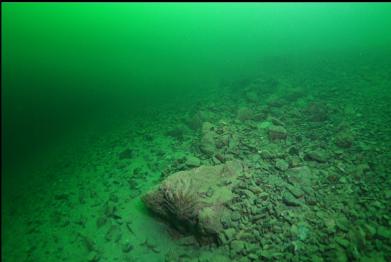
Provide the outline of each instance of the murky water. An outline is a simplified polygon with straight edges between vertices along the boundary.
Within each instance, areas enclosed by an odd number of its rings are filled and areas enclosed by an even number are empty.
[[[391,160],[391,33],[391,5],[387,3],[301,3],[204,3],[112,3],[3,3],[2,11],[2,259],[8,261],[391,261]]]

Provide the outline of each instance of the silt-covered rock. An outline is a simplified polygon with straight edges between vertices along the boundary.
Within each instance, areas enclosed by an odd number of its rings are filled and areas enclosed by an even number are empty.
[[[231,201],[234,195],[232,191],[233,187],[238,184],[238,178],[243,175],[245,169],[243,165],[240,161],[228,161],[224,164],[213,166],[203,166],[186,171],[180,171],[169,176],[160,184],[153,188],[142,197],[143,201],[149,209],[169,223],[178,231],[185,234],[193,234],[202,242],[215,242],[218,236],[223,230],[223,226],[220,221],[222,217],[230,216],[231,210],[226,207]]]

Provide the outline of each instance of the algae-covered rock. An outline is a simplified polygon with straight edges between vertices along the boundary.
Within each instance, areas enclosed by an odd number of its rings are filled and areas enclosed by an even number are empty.
[[[180,232],[193,234],[202,242],[209,242],[217,241],[218,234],[223,232],[222,218],[230,215],[231,210],[227,208],[227,204],[231,201],[234,195],[232,191],[233,187],[238,184],[238,178],[244,174],[244,167],[240,161],[228,161],[224,164],[213,166],[203,166],[189,170],[175,173],[167,177],[161,184],[154,187],[142,197],[143,201],[149,209],[169,223]]]

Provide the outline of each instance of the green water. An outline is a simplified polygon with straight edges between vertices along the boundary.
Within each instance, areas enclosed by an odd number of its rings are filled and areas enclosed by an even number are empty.
[[[2,3],[2,260],[7,261],[391,261],[391,108],[391,3],[152,3]],[[234,211],[243,219],[225,226],[223,234],[233,233],[211,244],[199,243],[191,236],[181,235],[147,209],[139,197],[173,173],[191,170],[196,166],[216,166],[231,160],[239,160],[249,169],[244,188],[255,186],[265,194],[252,196],[263,201],[258,206],[251,197],[241,196]],[[290,181],[289,171],[298,167],[309,167],[312,173],[310,186],[305,187],[305,181]],[[283,138],[273,139],[274,126],[282,126],[286,133]],[[258,211],[248,212],[246,205],[259,208],[263,219],[253,220]],[[214,127],[206,135],[202,127],[207,121]],[[213,137],[211,143],[203,139],[207,135]]]

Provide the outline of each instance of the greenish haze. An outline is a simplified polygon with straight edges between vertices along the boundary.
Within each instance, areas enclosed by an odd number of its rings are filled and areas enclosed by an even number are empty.
[[[186,258],[182,261],[289,261],[391,261],[391,212],[385,203],[390,202],[391,94],[391,4],[387,3],[2,3],[2,228],[3,261],[166,261],[177,261],[179,254],[188,253],[200,260]],[[276,231],[262,230],[266,240],[256,247],[264,253],[250,256],[251,252],[238,255],[230,243],[210,249],[183,246],[167,232],[166,224],[158,222],[145,208],[139,197],[163,178],[162,172],[174,173],[184,167],[181,161],[195,155],[202,165],[214,165],[219,163],[217,151],[209,156],[202,151],[202,131],[194,122],[197,117],[218,127],[222,121],[228,123],[231,141],[257,145],[253,151],[238,146],[236,155],[225,152],[227,159],[236,157],[247,163],[254,177],[261,171],[285,179],[283,167],[275,167],[276,157],[264,157],[263,151],[272,152],[274,143],[282,153],[279,163],[291,167],[305,165],[311,167],[319,180],[314,195],[306,195],[306,199],[315,198],[318,204],[308,209],[321,218],[334,211],[335,218],[324,218],[326,226],[309,231],[308,221],[299,221],[298,229],[275,225]],[[97,228],[96,223],[109,202],[117,203],[121,220],[110,218],[110,223],[124,228],[131,219],[135,236],[124,236],[117,242],[104,234],[113,232],[108,224]],[[266,142],[270,126],[280,119],[288,132],[286,142]],[[268,236],[281,232],[300,232],[299,237],[288,238],[292,246],[275,248]],[[357,223],[357,228],[340,229],[340,214]],[[131,147],[131,160],[117,157]],[[158,251],[144,243],[145,238],[154,240]],[[340,210],[341,206],[349,206],[357,215]],[[299,151],[297,158],[289,155],[292,146]],[[318,153],[325,149],[330,157],[325,160]],[[313,242],[306,242],[306,237],[325,246],[315,248]],[[345,182],[331,186],[343,174]],[[274,206],[282,197],[278,195],[270,201]],[[260,131],[255,134],[242,133],[255,129]],[[322,118],[320,123],[311,122],[316,117]],[[88,239],[97,241],[92,249]],[[345,147],[352,137],[354,145]],[[284,226],[296,223],[297,217]],[[261,81],[261,89],[253,87]],[[109,200],[114,194],[119,200]]]

